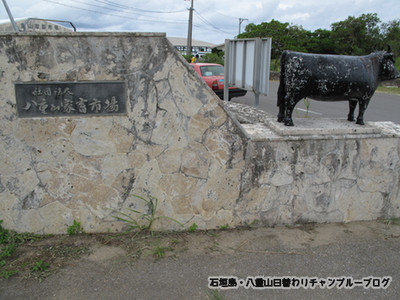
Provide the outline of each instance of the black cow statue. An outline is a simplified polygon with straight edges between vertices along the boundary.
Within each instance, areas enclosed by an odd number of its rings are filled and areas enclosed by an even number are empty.
[[[400,78],[400,73],[395,69],[393,54],[383,51],[375,52],[365,56],[352,56],[332,55],[310,54],[288,51],[284,51],[281,57],[281,71],[277,105],[279,106],[278,122],[283,122],[288,126],[293,126],[292,113],[296,104],[302,99],[306,97],[317,100],[326,101],[341,101],[345,100],[349,101],[349,108],[348,121],[354,121],[354,111],[358,101],[359,104],[359,112],[356,124],[364,125],[363,116],[368,104],[378,85],[382,81]]]

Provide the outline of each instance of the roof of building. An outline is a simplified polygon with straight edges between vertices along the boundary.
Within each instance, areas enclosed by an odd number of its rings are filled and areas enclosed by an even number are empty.
[[[37,25],[37,24],[41,25],[46,24],[45,31],[72,31],[72,28],[76,29],[73,24],[69,21],[55,20],[46,19],[32,18],[15,18],[14,20],[18,27],[20,31],[43,31],[43,29],[40,25],[38,28],[35,28],[34,24]],[[4,19],[0,21],[0,31],[13,31],[13,28],[10,19]],[[46,25],[52,25],[57,26],[58,30],[55,30],[53,26],[50,27]],[[66,27],[70,26],[73,28]],[[27,26],[29,28],[24,28]],[[65,25],[61,25],[61,23]]]
[[[187,46],[187,38],[171,37],[167,37],[170,42],[175,46]],[[208,47],[213,48],[217,45],[208,42],[192,39],[192,46],[195,47]]]

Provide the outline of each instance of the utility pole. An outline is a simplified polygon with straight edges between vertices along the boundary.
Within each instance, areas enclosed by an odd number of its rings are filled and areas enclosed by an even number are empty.
[[[16,24],[9,8],[7,4],[6,0],[3,0],[3,3],[5,8],[7,12],[13,27],[15,32],[19,32],[19,30],[17,24]]]
[[[189,10],[189,20],[188,29],[187,46],[186,54],[189,58],[191,57],[192,47],[192,34],[193,16],[193,0],[191,0],[191,6]]]
[[[241,25],[243,21],[248,21],[248,19],[246,18],[239,18],[239,35],[241,32]]]

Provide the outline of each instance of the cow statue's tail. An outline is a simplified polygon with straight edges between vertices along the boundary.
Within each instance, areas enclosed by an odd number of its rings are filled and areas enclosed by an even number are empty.
[[[285,103],[285,98],[284,100],[285,92],[285,73],[286,57],[288,53],[285,49],[282,54],[281,56],[280,65],[280,81],[278,90],[277,95],[277,106],[279,107],[278,122],[283,122],[284,117]]]

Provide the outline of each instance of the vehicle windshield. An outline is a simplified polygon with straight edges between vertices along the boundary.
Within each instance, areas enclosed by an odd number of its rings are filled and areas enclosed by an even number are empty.
[[[224,76],[224,67],[223,67],[219,65],[212,65],[208,66],[201,66],[200,69],[202,76]]]

